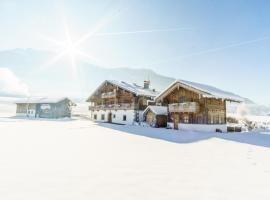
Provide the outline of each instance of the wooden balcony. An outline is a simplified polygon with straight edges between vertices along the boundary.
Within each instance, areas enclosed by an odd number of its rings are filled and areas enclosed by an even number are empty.
[[[103,105],[89,106],[89,110],[93,111],[96,110],[131,110],[135,109],[135,105],[132,103],[124,103],[122,104],[115,104]]]
[[[115,98],[116,96],[116,92],[114,91],[110,92],[104,93],[101,94],[101,98],[105,99],[106,98]]]
[[[169,112],[182,112],[195,113],[199,112],[200,108],[199,103],[195,102],[187,102],[183,103],[179,103],[169,104]]]

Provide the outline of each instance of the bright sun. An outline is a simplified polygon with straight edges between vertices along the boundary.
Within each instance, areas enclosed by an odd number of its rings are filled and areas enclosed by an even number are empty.
[[[80,49],[80,45],[96,33],[105,23],[103,23],[98,26],[94,28],[94,30],[89,33],[88,33],[77,40],[72,40],[70,32],[67,23],[64,23],[65,27],[65,37],[64,35],[65,40],[64,42],[56,40],[52,38],[42,35],[40,35],[41,38],[57,46],[61,49],[57,54],[57,55],[50,60],[46,64],[41,67],[42,69],[46,69],[54,65],[54,64],[65,56],[68,56],[70,61],[70,66],[69,66],[71,73],[71,75],[75,78],[77,78],[78,74],[78,67],[76,64],[76,60],[81,59],[82,59],[90,63],[99,65],[103,65],[100,61],[93,56],[85,52]]]
[[[69,67],[71,72],[72,77],[78,78],[78,67],[75,61],[83,59],[89,63],[101,66],[107,66],[104,63],[88,53],[84,52],[80,47],[80,45],[93,36],[124,35],[128,34],[149,33],[158,32],[171,31],[188,30],[190,29],[182,28],[160,29],[145,30],[135,31],[122,32],[106,33],[98,33],[100,29],[110,22],[114,17],[119,15],[120,13],[118,9],[116,9],[106,17],[97,24],[92,30],[76,40],[71,37],[70,31],[66,20],[64,20],[65,34],[63,38],[65,38],[65,42],[61,41],[53,39],[53,38],[42,35],[40,35],[41,39],[45,40],[59,47],[60,51],[47,63],[40,68],[45,69],[55,65],[54,64],[65,56],[68,56],[70,63]]]
[[[76,49],[73,44],[68,44],[66,48],[68,52],[68,54],[74,56],[76,51]]]
[[[61,50],[55,57],[42,67],[43,69],[51,66],[61,59],[65,56],[68,56],[70,60],[71,64],[69,67],[71,68],[72,74],[73,77],[77,78],[78,74],[78,67],[76,64],[76,60],[81,59],[83,59],[88,62],[95,65],[104,66],[103,62],[102,62],[93,56],[81,50],[80,45],[82,44],[93,36],[99,34],[97,34],[100,30],[102,28],[107,24],[113,19],[121,13],[120,10],[124,11],[126,9],[120,9],[118,8],[113,10],[101,20],[97,23],[97,25],[91,29],[92,30],[76,40],[72,40],[67,21],[66,22],[65,17],[63,17],[64,21],[65,31],[65,42],[59,41],[49,37],[40,34],[41,38],[58,46]],[[104,34],[106,35],[110,35],[110,33],[108,34]],[[113,36],[116,33],[112,33]]]

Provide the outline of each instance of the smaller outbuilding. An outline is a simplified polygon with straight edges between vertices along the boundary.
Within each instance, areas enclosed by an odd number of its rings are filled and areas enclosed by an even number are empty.
[[[148,106],[143,113],[145,120],[149,125],[156,127],[167,127],[168,109],[166,106]]]
[[[71,107],[77,105],[74,103],[69,99],[65,97],[61,98],[56,98],[36,97],[30,97],[32,98],[27,98],[19,100],[20,101],[15,102],[17,106],[16,112],[16,116],[28,117],[37,118],[58,118],[71,117]]]

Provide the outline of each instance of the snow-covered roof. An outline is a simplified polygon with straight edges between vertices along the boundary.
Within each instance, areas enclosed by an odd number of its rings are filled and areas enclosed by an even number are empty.
[[[140,86],[135,83],[129,83],[122,81],[111,80],[107,80],[103,82],[95,91],[88,99],[89,101],[89,99],[92,95],[96,93],[96,91],[100,89],[104,84],[109,83],[110,83],[116,86],[132,93],[136,95],[136,96],[140,96],[155,97],[160,93],[150,88],[148,89],[143,88],[145,87]]]
[[[55,97],[57,98],[49,97],[28,97],[30,98],[25,98],[18,100],[15,102],[16,104],[21,103],[58,103],[66,99],[70,100],[66,97]]]
[[[167,115],[168,113],[167,107],[165,106],[148,106],[143,113],[144,116],[150,109],[154,114],[159,115]]]
[[[116,85],[121,88],[131,92],[137,95],[138,96],[147,96],[154,97],[158,95],[160,93],[154,90],[149,88],[150,89],[145,89],[144,87],[140,86],[135,83],[129,83],[122,81],[108,80],[108,82],[110,82],[112,84]]]
[[[192,82],[183,80],[176,80],[163,91],[154,99],[157,100],[168,94],[171,90],[175,89],[178,85],[187,89],[192,90],[196,92],[201,94],[203,97],[212,98],[217,98],[232,101],[238,102],[242,102],[244,99],[238,95],[237,95],[233,93],[222,90],[215,87],[199,83]]]

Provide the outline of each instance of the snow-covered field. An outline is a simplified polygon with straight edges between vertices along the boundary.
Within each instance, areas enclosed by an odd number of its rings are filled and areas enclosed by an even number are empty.
[[[0,97],[0,117],[3,117],[14,116],[16,112],[16,106],[13,102],[17,99],[13,98],[6,98]]]
[[[251,199],[270,200],[269,186],[270,182],[270,135],[260,134],[225,134],[181,132],[171,130],[129,126],[124,126],[104,124],[95,124],[87,120],[77,118],[69,120],[29,120],[6,117],[0,117],[0,199],[8,200],[13,199],[31,200],[90,199],[174,199],[204,199],[208,200],[215,199]]]
[[[0,199],[7,200],[55,200],[121,199],[151,199],[155,200],[164,199],[220,200],[251,199],[270,200],[270,135],[257,133],[226,134],[208,133],[182,132],[172,130],[151,128],[135,126],[125,126],[105,124],[96,124],[78,117],[72,119],[54,120],[22,119],[10,117],[14,112],[14,108],[10,103],[10,107],[2,106],[2,111],[0,117]]]

